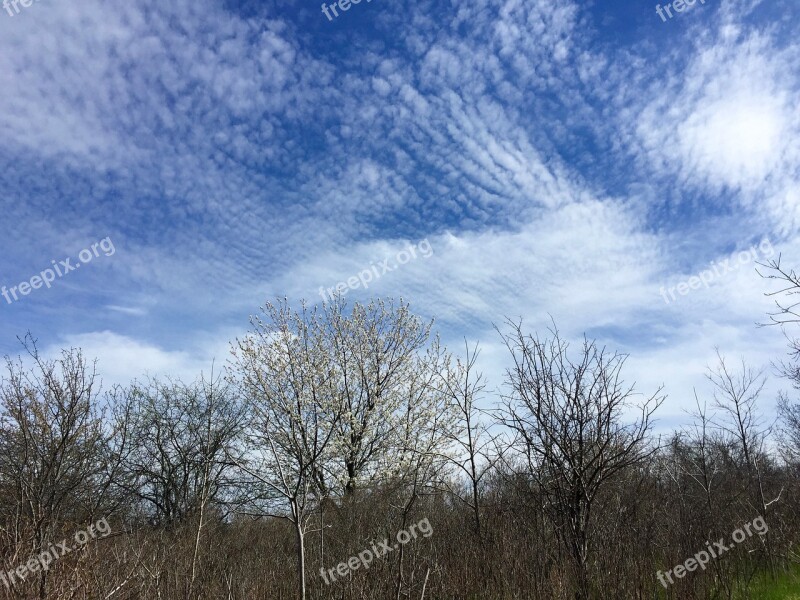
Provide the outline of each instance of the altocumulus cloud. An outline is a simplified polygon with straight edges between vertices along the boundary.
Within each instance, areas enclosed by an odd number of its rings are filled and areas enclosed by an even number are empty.
[[[757,2],[716,2],[665,26],[652,16],[652,5],[594,6],[563,0],[377,3],[329,23],[314,6],[176,1],[88,2],[39,4],[21,18],[0,18],[0,52],[12,63],[0,72],[0,175],[6,230],[0,240],[3,282],[22,280],[53,256],[69,256],[99,236],[111,235],[119,251],[113,262],[76,273],[65,284],[0,313],[3,351],[16,352],[13,337],[29,329],[50,346],[80,343],[118,380],[156,370],[196,371],[225,354],[224,341],[246,327],[246,318],[269,296],[315,299],[317,289],[405,243],[428,238],[436,253],[382,278],[368,292],[407,297],[424,315],[437,316],[445,337],[484,339],[494,384],[502,379],[491,326],[507,314],[541,327],[551,314],[571,337],[585,331],[632,353],[631,377],[648,384],[666,383],[672,415],[691,402],[691,388],[701,376],[685,366],[709,363],[716,343],[760,365],[783,350],[776,331],[751,329],[766,309],[760,279],[745,268],[667,307],[658,289],[767,236],[788,261],[798,261],[798,142],[797,19],[785,19],[767,31],[758,24],[778,10],[799,12],[792,3],[776,8]]]

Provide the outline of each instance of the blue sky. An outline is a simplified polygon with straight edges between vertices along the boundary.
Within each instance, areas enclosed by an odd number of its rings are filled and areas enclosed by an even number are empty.
[[[787,352],[780,330],[755,328],[771,304],[751,262],[666,305],[660,292],[765,239],[792,265],[800,264],[800,102],[800,52],[797,2],[705,0],[663,22],[651,1],[580,3],[559,0],[363,1],[329,22],[316,2],[112,2],[39,0],[13,16],[0,11],[0,175],[3,227],[0,285],[12,287],[109,236],[116,250],[9,304],[0,297],[0,353],[18,353],[16,337],[30,330],[48,350],[75,344],[97,358],[105,382],[124,381],[148,371],[190,376],[227,357],[227,346],[268,297],[320,300],[317,289],[334,285],[426,238],[434,255],[410,261],[347,297],[402,296],[422,315],[434,317],[444,338],[457,348],[462,337],[483,342],[483,368],[496,386],[506,359],[491,324],[522,316],[531,331],[545,327],[551,315],[569,338],[586,333],[631,355],[627,375],[646,393],[663,383],[670,399],[660,412],[667,423],[693,402],[692,389],[707,390],[702,374],[718,345],[725,354],[764,368]],[[771,410],[775,387],[786,387],[774,378],[764,403]]]

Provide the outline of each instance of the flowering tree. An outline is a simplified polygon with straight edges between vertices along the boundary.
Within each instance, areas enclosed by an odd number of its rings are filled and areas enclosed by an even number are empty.
[[[392,302],[372,301],[367,305],[355,304],[350,315],[345,314],[345,304],[337,298],[333,304],[326,306],[326,319],[337,392],[340,396],[344,412],[334,431],[334,462],[331,466],[334,483],[345,495],[350,495],[361,485],[385,479],[398,471],[406,454],[406,443],[403,432],[410,414],[416,419],[432,401],[436,393],[433,378],[445,357],[436,339],[431,341],[431,323],[425,323],[410,312],[408,304],[401,301],[396,307]]]
[[[292,521],[296,531],[301,597],[305,597],[305,539],[312,511],[327,497],[338,493],[350,498],[361,484],[393,481],[407,497],[400,508],[403,524],[421,491],[438,479],[452,426],[452,417],[439,381],[450,360],[436,337],[431,340],[430,327],[409,312],[408,304],[374,301],[367,305],[356,304],[347,316],[344,302],[338,299],[320,310],[291,311],[286,301],[263,308],[266,319],[252,318],[253,331],[234,346],[235,374],[252,410],[248,459],[239,461],[241,467],[252,479],[258,514],[278,516]]]
[[[293,312],[285,301],[278,305],[267,303],[263,310],[267,320],[256,317],[251,319],[252,331],[241,340],[237,340],[234,349],[235,376],[249,402],[251,421],[249,429],[247,458],[236,460],[243,471],[251,477],[254,488],[252,499],[258,514],[283,518],[291,522],[295,530],[300,598],[306,598],[305,571],[305,536],[309,529],[310,516],[321,498],[318,482],[329,452],[331,439],[341,417],[342,405],[333,383],[333,372],[325,334],[325,328],[316,311],[308,311],[304,305],[300,312]]]

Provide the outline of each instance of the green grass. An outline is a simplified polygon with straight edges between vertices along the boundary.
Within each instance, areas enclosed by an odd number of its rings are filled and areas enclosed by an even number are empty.
[[[754,579],[750,588],[747,596],[739,596],[743,600],[746,598],[750,600],[800,600],[800,568],[798,568],[792,573],[781,574],[776,581],[772,581],[770,577],[758,577]]]

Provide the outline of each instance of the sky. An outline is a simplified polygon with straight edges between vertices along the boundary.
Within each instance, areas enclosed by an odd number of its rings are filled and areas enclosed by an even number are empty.
[[[6,4],[0,12],[0,218],[4,223],[0,249],[0,354],[19,354],[18,337],[30,332],[47,353],[74,346],[95,358],[106,386],[147,374],[169,373],[189,379],[228,359],[230,341],[248,330],[248,320],[269,298],[314,304],[341,281],[349,301],[402,296],[455,350],[477,340],[483,348],[480,364],[493,390],[501,386],[508,356],[494,327],[521,318],[527,331],[544,333],[552,320],[569,340],[585,335],[628,355],[625,378],[647,396],[663,385],[668,398],[657,415],[665,427],[680,423],[696,398],[710,394],[703,372],[715,361],[715,346],[732,361],[744,360],[770,377],[761,408],[771,414],[777,389],[788,388],[769,364],[786,356],[786,340],[778,327],[758,327],[775,301],[764,294],[775,289],[755,271],[755,262],[781,256],[786,265],[800,266],[800,41],[796,0],[699,0],[679,12],[673,4],[547,0],[410,1],[366,0],[335,12],[307,0],[242,2],[110,0],[35,0],[29,6]]]

